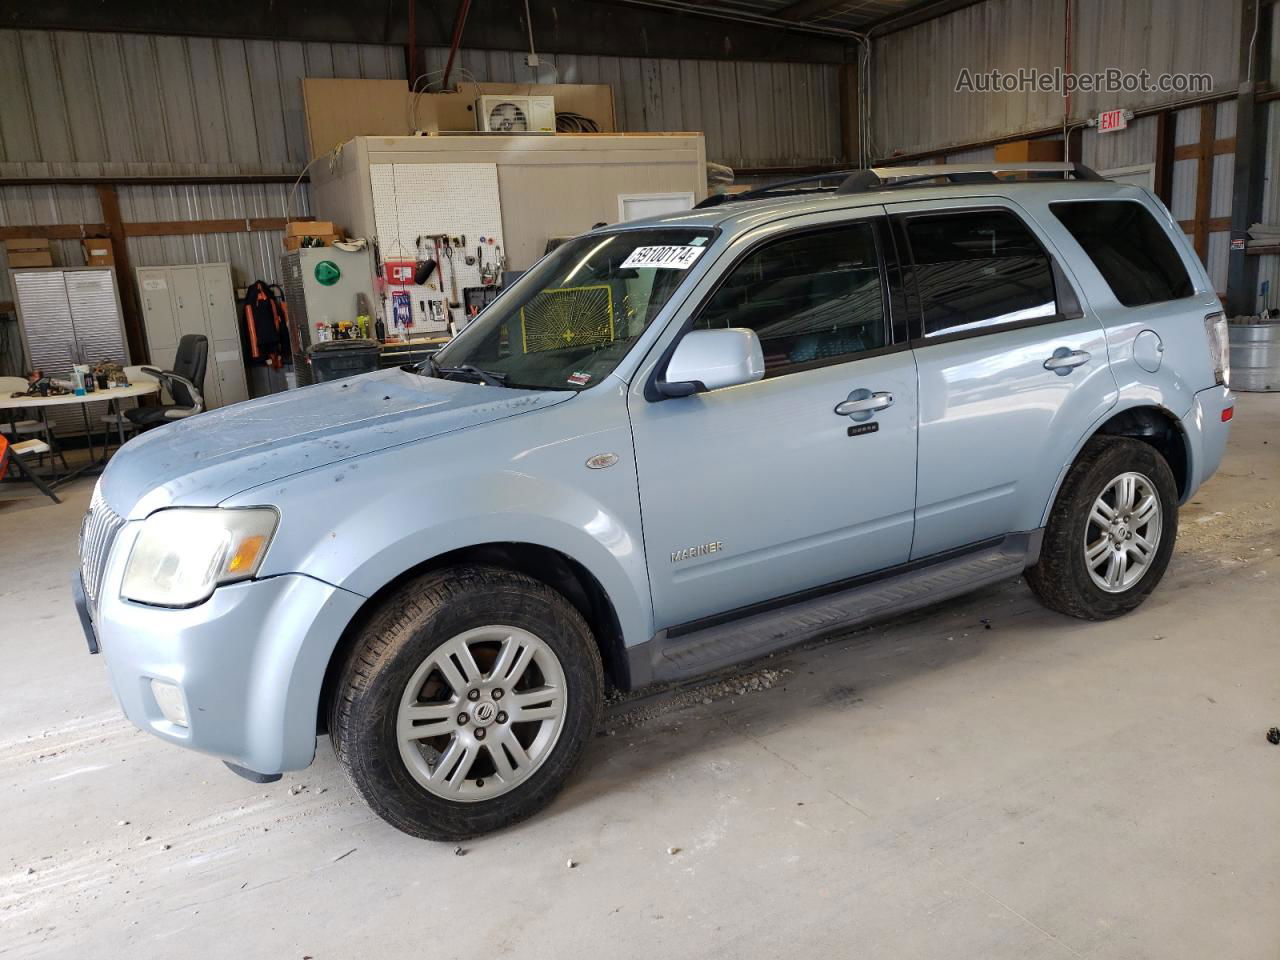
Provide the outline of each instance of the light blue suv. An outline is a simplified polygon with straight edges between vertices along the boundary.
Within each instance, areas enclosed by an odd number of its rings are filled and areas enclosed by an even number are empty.
[[[132,722],[166,740],[211,754],[260,782],[309,765],[324,731],[358,791],[390,824],[419,837],[453,840],[502,827],[543,807],[565,782],[597,723],[604,692],[689,677],[1020,575],[1051,609],[1098,620],[1132,611],[1158,584],[1173,552],[1179,507],[1220,464],[1231,417],[1224,316],[1209,280],[1168,211],[1144,189],[1102,181],[1081,166],[1031,165],[1014,181],[974,167],[863,170],[832,190],[795,182],[680,215],[599,229],[567,243],[535,265],[431,361],[238,404],[155,430],[127,443],[103,474],[84,524],[76,591],[91,650],[102,649],[116,695]]]

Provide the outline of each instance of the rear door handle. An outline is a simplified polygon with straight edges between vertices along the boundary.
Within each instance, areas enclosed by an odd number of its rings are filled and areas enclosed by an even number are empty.
[[[872,393],[863,389],[853,391],[846,400],[836,405],[833,411],[840,416],[849,416],[857,414],[870,414],[886,409],[894,403],[894,397],[892,393],[883,391]]]
[[[1088,362],[1091,358],[1091,353],[1081,350],[1071,350],[1065,347],[1060,347],[1055,350],[1050,358],[1045,361],[1043,365],[1045,369],[1056,372],[1064,376],[1069,374],[1071,370]]]

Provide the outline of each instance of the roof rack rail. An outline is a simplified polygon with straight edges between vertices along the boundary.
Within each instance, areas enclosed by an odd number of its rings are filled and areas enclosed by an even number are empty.
[[[705,208],[717,206],[723,203],[759,199],[769,196],[781,196],[796,195],[818,191],[813,190],[793,189],[827,180],[839,180],[844,183],[850,177],[866,171],[855,169],[845,169],[803,176],[775,182],[738,194],[712,194],[699,203],[695,208]]]
[[[1099,181],[1104,179],[1086,165],[1074,162],[1027,162],[1006,164],[978,163],[941,164],[936,165],[868,168],[858,171],[845,180],[835,191],[839,194],[859,193],[908,185],[943,178],[951,183],[986,182],[1000,182],[1000,174],[1012,173],[1069,174],[1079,181]]]
[[[968,163],[915,166],[890,166],[826,172],[776,182],[736,195],[720,194],[709,196],[698,204],[696,208],[707,208],[730,202],[796,195],[831,190],[840,195],[856,194],[900,187],[942,179],[951,184],[1001,181],[1000,174],[1022,173],[1045,174],[1065,174],[1082,181],[1100,181],[1105,179],[1085,165],[1074,162],[1029,162],[1025,163]],[[840,178],[839,186],[825,188],[808,186]]]

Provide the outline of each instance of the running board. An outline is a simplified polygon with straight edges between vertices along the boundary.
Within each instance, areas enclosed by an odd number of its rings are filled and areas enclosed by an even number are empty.
[[[807,596],[774,608],[701,627],[663,629],[649,641],[627,650],[633,690],[650,682],[668,682],[700,675],[810,640],[844,631],[867,621],[891,617],[1015,577],[1038,558],[1042,530],[1015,534],[958,554],[953,553],[922,565],[915,563],[895,574],[892,569],[873,579],[818,596]]]

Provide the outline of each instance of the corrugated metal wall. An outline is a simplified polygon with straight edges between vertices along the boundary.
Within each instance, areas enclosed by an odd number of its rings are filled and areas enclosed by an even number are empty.
[[[404,77],[403,51],[399,47],[0,29],[0,175],[282,174],[297,171],[306,160],[305,125],[300,81],[304,76],[386,78]],[[537,72],[536,80],[569,82],[608,83],[613,87],[619,128],[632,131],[706,131],[708,157],[735,165],[786,165],[836,160],[839,153],[837,67],[830,65],[578,56],[564,55]],[[536,79],[518,52],[462,50],[458,78],[509,82]],[[442,73],[447,50],[427,48],[424,71]]]
[[[840,155],[838,68],[830,65],[560,55],[553,58],[555,73],[561,83],[609,83],[613,89],[618,129],[629,131],[704,131],[708,159],[733,166],[786,166],[837,161]],[[461,65],[476,81],[517,82],[534,80],[535,72],[523,64],[524,53],[462,50],[460,56]],[[424,71],[442,73],[447,50],[429,49]],[[555,80],[551,68],[541,68],[535,76],[541,83]]]
[[[300,171],[307,158],[301,79],[305,76],[387,78],[404,77],[403,49],[389,46],[48,31],[0,31],[0,176],[127,176],[285,174]],[[828,65],[576,56],[558,56],[536,78],[612,85],[619,128],[637,131],[705,130],[708,158],[739,167],[831,162],[839,158],[838,68]],[[122,190],[121,205],[125,221],[282,216],[286,186],[174,187],[136,186]],[[259,278],[277,281],[279,234],[253,233],[128,240],[134,266],[230,260],[237,285]],[[101,222],[95,191],[77,187],[0,187],[0,225]],[[516,81],[536,79],[520,53],[462,50],[459,59],[460,80]],[[55,261],[68,266],[83,263],[77,241],[54,241]],[[424,72],[442,72],[447,50],[432,47],[425,52]],[[293,214],[310,212],[305,185],[294,199]],[[11,299],[6,273],[0,272],[0,301]]]
[[[0,169],[2,175],[79,175],[102,176],[156,175],[281,174],[297,171],[306,158],[305,128],[300,80],[303,75],[384,78],[403,76],[403,57],[399,49],[373,45],[308,43],[121,34],[0,30]]]
[[[872,52],[872,153],[884,157],[896,152],[913,153],[989,139],[1004,134],[1042,128],[1062,120],[1061,100],[1056,94],[1028,93],[993,94],[955,93],[955,86],[962,69],[1015,71],[1021,67],[1051,67],[1062,62],[1062,0],[989,0],[873,41]]]
[[[988,0],[875,41],[873,48],[873,152],[880,156],[927,151],[1050,127],[1063,122],[1064,100],[1055,92],[956,93],[956,84],[962,70],[1016,72],[1020,69],[1050,70],[1063,66],[1065,0]],[[1073,71],[1080,73],[1100,71],[1110,67],[1161,73],[1198,72],[1212,74],[1215,92],[1231,91],[1236,86],[1239,5],[1218,0],[1073,0]],[[1086,117],[1117,106],[1134,109],[1181,100],[1186,95],[1137,92],[1118,94],[1076,93],[1072,103],[1073,117]]]

